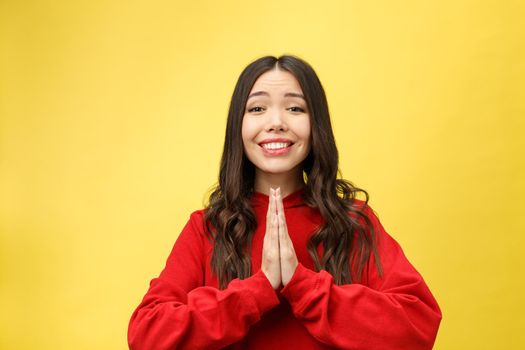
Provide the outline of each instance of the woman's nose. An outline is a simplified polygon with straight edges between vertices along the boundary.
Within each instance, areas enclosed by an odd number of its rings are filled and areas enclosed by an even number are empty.
[[[269,114],[269,119],[267,129],[268,131],[275,130],[286,130],[287,128],[284,118],[283,111],[279,110],[275,110],[270,113]]]

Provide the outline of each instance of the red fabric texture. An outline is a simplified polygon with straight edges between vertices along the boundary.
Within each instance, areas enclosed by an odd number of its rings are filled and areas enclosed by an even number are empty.
[[[131,350],[176,349],[326,349],[376,349],[423,350],[433,347],[442,316],[440,308],[422,277],[406,258],[400,246],[385,230],[373,210],[361,200],[354,203],[365,207],[364,212],[372,222],[377,236],[379,254],[384,274],[382,278],[378,275],[373,256],[369,259],[362,282],[338,286],[327,271],[315,272],[313,261],[307,251],[306,242],[323,220],[318,211],[303,204],[302,189],[283,198],[288,231],[294,245],[299,264],[289,284],[275,291],[261,269],[261,257],[269,197],[259,192],[254,193],[251,200],[257,218],[258,226],[252,241],[252,276],[243,280],[233,279],[225,290],[218,290],[218,281],[209,267],[213,247],[207,238],[203,219],[204,209],[194,211],[177,239],[160,275],[152,279],[146,295],[131,316],[128,329],[128,342]]]

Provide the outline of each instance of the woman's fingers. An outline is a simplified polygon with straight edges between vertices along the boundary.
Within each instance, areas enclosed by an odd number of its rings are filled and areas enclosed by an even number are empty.
[[[275,191],[277,191],[277,202],[276,200],[278,219],[279,217],[279,234],[280,238],[284,238],[288,237],[285,217],[283,204],[282,197],[280,192],[280,188],[279,188]]]
[[[271,223],[272,223],[270,232],[271,248],[278,252],[279,247],[278,230],[278,220],[276,212],[276,205],[275,192],[272,188],[271,191],[270,199],[271,213]]]
[[[283,285],[286,285],[290,280],[298,264],[298,260],[291,240],[288,233],[282,198],[280,193],[280,189],[277,189],[276,196],[278,215],[279,245],[281,272],[281,277]]]
[[[276,191],[276,198],[277,214],[278,220],[279,240],[284,243],[285,243],[290,240],[287,229],[286,221],[282,199],[282,197],[280,193],[280,189],[279,187]]]
[[[272,217],[272,204],[273,190],[274,189],[270,188],[269,204],[268,207],[266,219],[266,231],[268,232],[271,223]],[[265,237],[266,239],[266,236]]]
[[[281,285],[281,275],[278,230],[278,219],[275,210],[276,210],[275,195],[273,189],[270,189],[269,203],[268,207],[266,231],[263,243],[262,261],[261,268],[264,273],[270,282],[273,288],[276,289]]]

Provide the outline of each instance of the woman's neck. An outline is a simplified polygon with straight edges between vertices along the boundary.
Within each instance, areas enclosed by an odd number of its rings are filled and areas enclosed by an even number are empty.
[[[276,188],[280,187],[281,195],[281,199],[292,193],[304,187],[305,185],[303,178],[302,168],[300,169],[300,173],[296,171],[292,173],[292,172],[276,174],[266,173],[256,170],[254,189],[257,192],[264,193],[262,194],[270,195],[270,188]]]

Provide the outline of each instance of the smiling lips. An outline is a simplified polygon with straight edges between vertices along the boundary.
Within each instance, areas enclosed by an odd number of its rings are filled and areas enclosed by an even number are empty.
[[[269,139],[265,140],[259,144],[262,149],[264,154],[270,156],[275,156],[287,154],[290,151],[293,144],[290,140],[281,138],[279,139]]]

